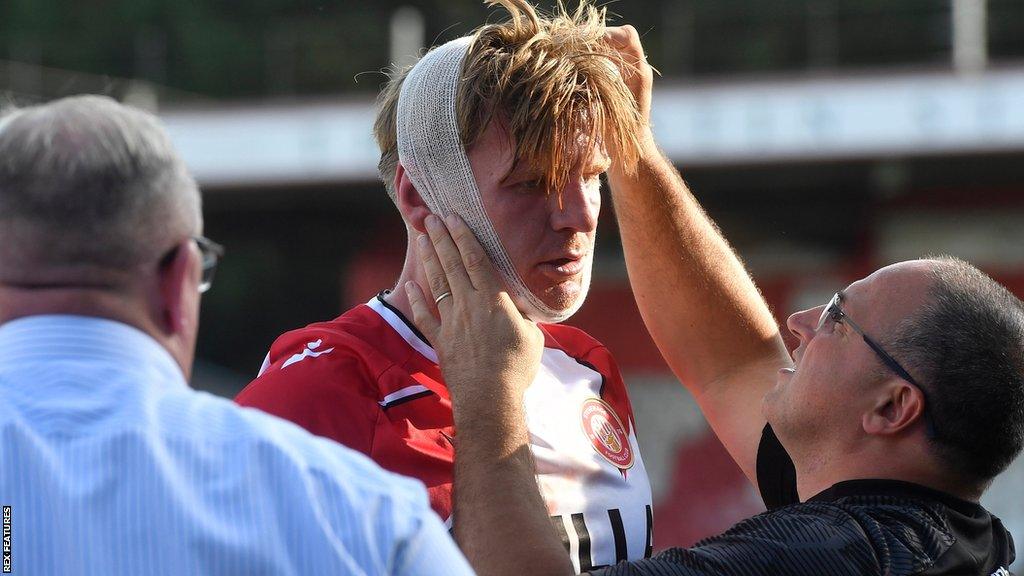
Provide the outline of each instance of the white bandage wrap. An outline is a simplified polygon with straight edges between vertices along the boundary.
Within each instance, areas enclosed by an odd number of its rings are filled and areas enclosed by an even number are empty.
[[[468,36],[453,40],[428,52],[408,73],[402,85],[397,107],[397,135],[399,159],[410,180],[431,211],[443,217],[451,213],[459,214],[475,234],[504,280],[509,293],[522,313],[535,322],[561,322],[577,311],[585,299],[590,280],[592,251],[587,253],[579,295],[569,307],[563,310],[552,309],[528,289],[516,270],[485,211],[477,184],[464,146],[460,138],[456,102],[462,65],[472,39]]]

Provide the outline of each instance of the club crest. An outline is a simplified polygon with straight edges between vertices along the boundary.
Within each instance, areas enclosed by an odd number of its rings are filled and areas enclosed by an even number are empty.
[[[589,398],[583,402],[581,413],[581,425],[584,433],[590,440],[595,451],[612,464],[621,470],[627,470],[634,464],[634,458],[628,436],[622,423],[610,405],[598,398]]]

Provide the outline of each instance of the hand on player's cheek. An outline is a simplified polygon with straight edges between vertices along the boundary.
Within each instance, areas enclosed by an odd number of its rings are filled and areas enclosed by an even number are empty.
[[[482,393],[492,392],[500,397],[519,397],[532,380],[539,365],[544,339],[536,325],[524,319],[504,290],[490,261],[472,233],[458,217],[449,217],[446,226],[438,217],[427,218],[428,242],[423,236],[417,242],[429,289],[410,283],[405,286],[414,314],[414,321],[434,347],[454,402],[458,404],[461,398],[480,397]],[[431,302],[446,292],[451,292],[432,309]]]
[[[439,323],[433,312],[429,308],[426,297],[422,288],[415,282],[410,281],[405,284],[406,293],[413,310],[413,322],[428,340],[432,343],[437,340],[436,335],[439,328]]]

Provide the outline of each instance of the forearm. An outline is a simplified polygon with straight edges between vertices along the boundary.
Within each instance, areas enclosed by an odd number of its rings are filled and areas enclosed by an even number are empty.
[[[475,570],[484,575],[519,574],[573,574],[567,554],[554,531],[537,486],[523,407],[523,395],[538,373],[545,338],[538,326],[524,318],[505,291],[484,250],[463,220],[453,215],[446,218],[447,227],[433,214],[424,219],[430,240],[417,242],[428,285],[432,287],[436,316],[422,287],[412,281],[404,285],[416,323],[435,347],[452,402],[455,430],[454,497],[453,518],[456,539]]]
[[[740,260],[686,186],[676,170],[661,153],[650,138],[635,174],[629,175],[613,169],[609,175],[631,285],[644,322],[670,368],[694,396],[711,427],[752,484],[756,485],[756,454],[761,431],[765,423],[761,410],[762,398],[775,382],[778,369],[790,363],[773,316]]]
[[[634,176],[613,168],[608,174],[632,288],[646,325],[673,371],[696,394],[703,393],[733,370],[751,363],[762,363],[767,359],[777,359],[780,366],[787,361],[777,326],[765,302],[734,251],[688,189],[677,171],[648,136],[645,140],[643,156]]]
[[[551,524],[544,502],[539,492],[520,398],[507,401],[481,402],[477,399],[477,405],[487,405],[492,408],[483,412],[461,402],[455,402],[456,449],[454,479],[454,526],[456,540],[474,568],[480,575],[521,574],[573,574],[573,568],[563,547]]]

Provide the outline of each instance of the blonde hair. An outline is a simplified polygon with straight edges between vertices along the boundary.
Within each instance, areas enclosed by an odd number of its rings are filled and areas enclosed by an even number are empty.
[[[605,10],[594,7],[589,0],[581,0],[575,11],[569,13],[561,3],[552,15],[540,13],[525,0],[485,0],[486,5],[504,7],[511,17],[506,22],[484,25],[476,31],[464,62],[456,104],[461,140],[469,151],[492,121],[501,121],[515,144],[515,163],[524,162],[541,174],[541,182],[546,190],[562,190],[572,169],[581,159],[579,142],[600,143],[617,154],[616,161],[630,171],[639,159],[638,135],[644,124],[634,99],[617,70],[621,60],[615,50],[603,43],[606,21]],[[398,162],[396,122],[398,96],[409,68],[395,71],[379,96],[374,135],[382,154],[377,168],[390,197],[395,201],[394,178]]]

